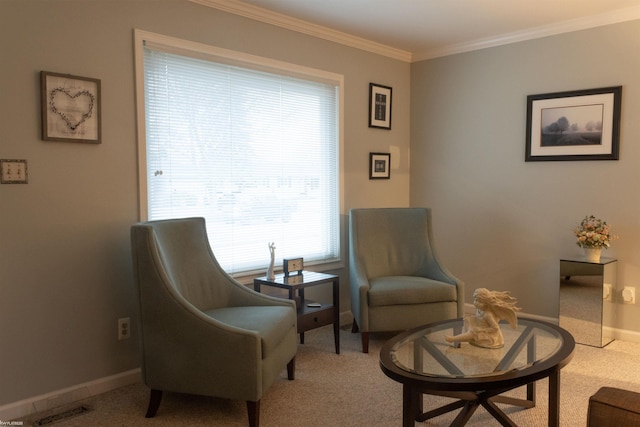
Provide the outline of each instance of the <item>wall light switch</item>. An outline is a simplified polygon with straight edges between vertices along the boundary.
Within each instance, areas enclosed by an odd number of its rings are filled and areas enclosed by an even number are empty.
[[[27,160],[18,160],[0,159],[0,183],[5,184],[25,184],[28,182],[27,165]]]

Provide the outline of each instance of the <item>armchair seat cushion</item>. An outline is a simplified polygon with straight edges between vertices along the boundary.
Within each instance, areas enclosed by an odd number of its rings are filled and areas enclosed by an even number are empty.
[[[212,318],[228,325],[237,327],[243,329],[257,332],[261,338],[262,358],[264,359],[268,357],[274,349],[278,348],[280,344],[290,332],[292,328],[296,329],[296,318],[295,313],[290,306],[242,306],[238,307],[227,307],[208,310],[204,312]]]
[[[457,292],[457,287],[454,285],[422,277],[412,276],[388,276],[369,280],[370,288],[368,293],[369,303],[369,307],[382,306],[418,304],[457,301],[458,297]]]

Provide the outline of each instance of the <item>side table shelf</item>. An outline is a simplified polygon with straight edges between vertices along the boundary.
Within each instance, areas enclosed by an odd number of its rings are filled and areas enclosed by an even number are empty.
[[[304,332],[333,323],[335,347],[336,354],[340,354],[339,315],[339,277],[335,275],[308,271],[304,271],[300,274],[287,277],[282,274],[275,275],[275,279],[270,280],[265,276],[254,279],[254,290],[260,292],[262,286],[270,286],[288,290],[288,299],[296,301],[297,313],[297,327],[301,344],[304,344]],[[305,288],[322,284],[332,284],[333,296],[332,304],[321,304],[305,299],[304,292]]]

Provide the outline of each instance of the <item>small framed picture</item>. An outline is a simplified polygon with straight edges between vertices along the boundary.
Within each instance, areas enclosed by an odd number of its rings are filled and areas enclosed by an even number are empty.
[[[101,143],[101,95],[100,80],[69,75],[42,71],[41,78],[42,140],[55,141],[89,143]]]
[[[534,95],[527,96],[527,120],[525,161],[619,160],[619,138],[622,86],[601,88]]]
[[[370,170],[369,179],[390,179],[390,153],[375,153],[371,152],[370,155]]]
[[[370,83],[369,104],[369,127],[391,130],[392,94],[392,88],[372,83]]]

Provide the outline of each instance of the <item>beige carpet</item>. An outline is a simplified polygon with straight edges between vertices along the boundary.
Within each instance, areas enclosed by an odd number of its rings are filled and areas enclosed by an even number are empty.
[[[342,354],[336,355],[333,351],[332,328],[329,326],[305,333],[305,345],[300,345],[296,366],[296,379],[288,382],[284,369],[280,380],[276,382],[262,399],[261,427],[310,426],[401,426],[402,402],[402,386],[384,375],[379,368],[378,355],[381,345],[392,335],[373,335],[369,354],[361,354],[359,336],[345,329],[341,331]],[[93,410],[83,415],[53,423],[57,426],[247,426],[246,403],[205,397],[166,393],[156,418],[144,419],[149,391],[142,384],[133,384],[81,402]],[[577,344],[573,361],[561,371],[561,427],[585,426],[588,398],[603,385],[625,388],[640,392],[640,343],[615,341],[603,349]],[[547,380],[538,381],[537,406],[528,410],[500,405],[519,426],[545,426],[547,419]],[[493,426],[498,425],[483,408],[479,408],[470,421],[468,426]],[[456,414],[448,414],[424,423],[416,423],[417,426],[448,426]],[[425,410],[451,400],[424,396]],[[41,418],[43,414],[37,414],[25,421],[24,425],[33,425],[33,421]],[[523,397],[525,389],[517,389],[512,394]]]

